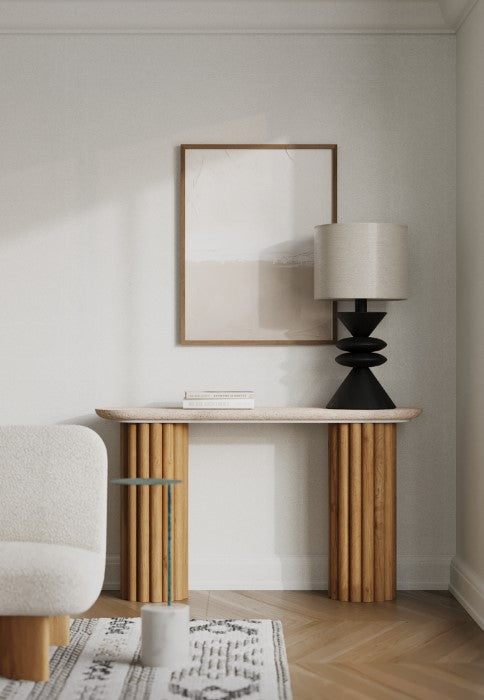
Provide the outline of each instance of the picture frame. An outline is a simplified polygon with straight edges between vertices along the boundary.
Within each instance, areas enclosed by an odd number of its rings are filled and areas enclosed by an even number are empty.
[[[322,345],[336,343],[336,302],[313,299],[313,227],[320,223],[337,223],[337,144],[182,144],[180,148],[181,173],[180,194],[180,286],[180,344],[185,345]]]

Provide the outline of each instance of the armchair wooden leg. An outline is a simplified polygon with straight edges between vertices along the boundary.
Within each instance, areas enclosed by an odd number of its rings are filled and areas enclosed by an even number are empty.
[[[70,616],[68,615],[49,617],[50,633],[49,631],[50,639],[49,646],[68,646],[70,641]]]
[[[0,675],[12,679],[35,681],[48,681],[50,676],[49,661],[49,646],[63,646],[69,644],[69,616],[44,617],[40,616],[0,616]]]
[[[49,644],[50,638],[49,617],[12,616],[10,617],[0,617],[0,674],[7,678],[37,681],[47,681],[49,677]]]

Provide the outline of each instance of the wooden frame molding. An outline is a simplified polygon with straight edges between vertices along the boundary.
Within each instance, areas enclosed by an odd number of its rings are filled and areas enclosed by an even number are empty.
[[[337,339],[337,301],[332,302],[332,337],[327,340],[260,340],[232,339],[228,340],[190,339],[186,338],[186,219],[185,215],[186,193],[186,151],[199,149],[216,150],[236,149],[253,150],[285,150],[292,149],[331,150],[331,223],[337,223],[337,144],[181,144],[180,149],[180,321],[179,336],[181,345],[192,345],[196,346],[209,345],[223,346],[228,345],[257,345],[261,346],[284,345],[330,345],[335,343]]]
[[[73,0],[61,3],[56,0],[39,0],[29,3],[21,3],[16,0],[2,0],[1,33],[11,33],[156,34],[327,34],[350,33],[365,34],[384,33],[405,34],[409,33],[440,34],[454,33],[475,5],[475,0],[399,0],[397,13],[392,3],[385,0],[329,0],[314,3],[310,0],[299,0],[295,4],[280,0],[264,3],[248,3],[244,0],[224,0],[223,4],[215,0],[159,0],[155,3],[145,0],[129,3],[117,0],[106,3],[87,3],[83,0]]]

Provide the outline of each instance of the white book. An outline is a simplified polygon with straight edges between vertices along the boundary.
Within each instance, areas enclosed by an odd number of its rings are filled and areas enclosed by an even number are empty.
[[[255,403],[253,399],[183,399],[183,409],[252,409],[255,407]]]
[[[185,391],[185,399],[201,399],[205,400],[212,399],[254,399],[255,394],[253,390],[205,390],[201,391]]]

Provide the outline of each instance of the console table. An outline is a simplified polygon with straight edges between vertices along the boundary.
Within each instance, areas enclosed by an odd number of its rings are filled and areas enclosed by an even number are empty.
[[[218,423],[329,423],[329,596],[340,601],[365,602],[392,600],[396,594],[396,423],[410,421],[422,412],[416,408],[399,408],[388,410],[337,410],[321,408],[284,407],[247,410],[191,410],[176,408],[139,408],[95,409],[98,416],[121,423],[121,476],[129,477],[181,479],[183,483],[174,492],[174,600],[188,597],[188,425]],[[160,602],[167,599],[167,517],[166,496],[160,485],[148,486],[129,486],[123,489],[121,509],[121,595],[124,599],[143,602]]]

